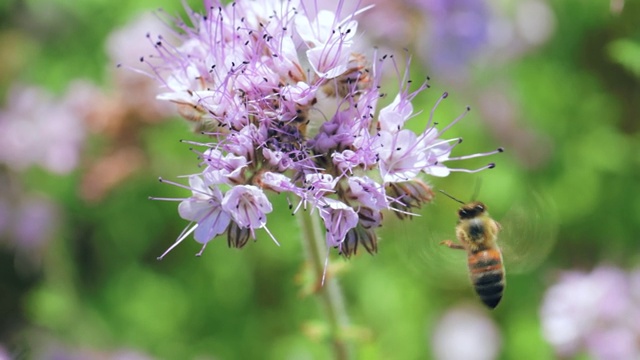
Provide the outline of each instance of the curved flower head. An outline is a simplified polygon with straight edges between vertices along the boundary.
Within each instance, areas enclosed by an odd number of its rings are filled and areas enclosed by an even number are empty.
[[[370,57],[357,51],[361,46],[357,23],[358,15],[369,8],[345,12],[346,1],[339,1],[335,9],[321,8],[319,2],[308,8],[296,1],[265,0],[240,2],[226,5],[214,0],[206,0],[206,14],[190,14],[191,26],[179,22],[182,35],[181,43],[171,45],[160,38],[155,42],[156,53],[149,65],[166,91],[159,98],[175,103],[182,112],[209,141],[203,143],[189,142],[206,148],[197,152],[204,168],[191,187],[199,190],[181,207],[189,207],[187,219],[198,222],[196,230],[199,242],[226,231],[230,246],[241,247],[262,228],[275,240],[267,228],[267,216],[274,210],[265,192],[286,193],[293,214],[303,208],[322,217],[326,228],[326,244],[348,257],[355,254],[360,245],[373,254],[377,249],[376,229],[382,224],[382,211],[392,210],[401,218],[413,216],[412,210],[431,200],[434,193],[422,178],[428,175],[445,177],[451,171],[474,172],[488,167],[472,170],[452,168],[446,165],[452,161],[493,154],[498,151],[455,157],[450,155],[460,138],[442,139],[446,130],[463,118],[464,114],[440,130],[433,121],[435,108],[431,110],[424,130],[417,133],[404,127],[421,114],[413,109],[412,100],[429,86],[424,82],[411,92],[408,72],[401,75],[399,90],[390,104],[379,110],[378,101],[383,96],[381,80],[390,62],[394,71],[398,68],[393,56]],[[446,98],[446,92],[435,105]]]

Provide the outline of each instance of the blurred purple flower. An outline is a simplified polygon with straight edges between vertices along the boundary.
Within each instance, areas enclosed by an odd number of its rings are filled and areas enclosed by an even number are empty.
[[[484,0],[432,0],[428,1],[416,1],[416,5],[421,6],[427,14],[428,36],[426,40],[420,43],[425,45],[422,51],[423,58],[428,58],[436,71],[442,71],[451,72],[465,68],[467,63],[475,56],[487,41],[489,18],[489,8]]]
[[[445,73],[449,80],[465,80],[469,75],[469,71],[476,65],[497,67],[545,43],[554,33],[556,26],[556,20],[552,9],[546,0],[526,0],[513,3],[479,0],[363,0],[363,4],[375,4],[375,8],[362,19],[362,28],[382,46],[393,49],[414,48],[421,62],[430,68],[430,72]]]
[[[399,90],[390,104],[378,110],[377,102],[384,94],[380,92],[380,82],[386,65],[391,62],[397,75],[395,58],[388,56],[370,58],[358,51],[357,16],[368,8],[346,12],[343,1],[338,3],[334,12],[321,8],[318,3],[300,3],[293,1],[244,1],[223,5],[216,1],[205,1],[206,15],[189,13],[191,26],[178,21],[182,34],[181,43],[173,46],[161,36],[153,39],[157,53],[143,59],[160,81],[164,90],[158,97],[176,104],[185,118],[197,123],[197,128],[213,140],[202,145],[208,149],[199,153],[205,171],[190,177],[191,198],[181,200],[181,208],[196,201],[201,207],[221,211],[231,218],[228,230],[229,244],[244,246],[248,234],[255,238],[254,229],[267,229],[267,215],[273,208],[264,191],[286,192],[299,202],[293,213],[303,207],[319,213],[327,230],[326,243],[348,257],[355,252],[360,240],[371,253],[377,249],[374,228],[380,226],[384,209],[393,210],[402,217],[432,198],[432,191],[420,178],[425,175],[446,176],[452,171],[473,172],[492,167],[493,163],[476,170],[450,168],[446,162],[493,154],[503,150],[452,158],[451,151],[462,139],[442,139],[443,133],[464,116],[466,112],[439,131],[433,109],[423,130],[417,133],[404,128],[405,123],[415,116],[411,102],[418,93],[428,88],[426,81],[410,92],[408,72],[399,75]],[[182,216],[197,223],[178,239],[195,230],[198,241],[205,243],[221,232],[223,223],[213,222],[204,214],[186,216]],[[437,103],[448,97],[446,92]],[[198,237],[203,230],[208,236]]]
[[[58,210],[54,204],[48,200],[41,197],[31,196],[23,199],[20,206],[14,214],[13,231],[16,241],[20,247],[26,250],[31,250],[42,249],[51,237],[55,226],[57,222],[57,212]]]
[[[441,359],[445,360],[452,359],[479,360],[484,359],[488,360],[497,358],[501,345],[501,334],[496,324],[480,310],[474,307],[470,307],[463,306],[449,309],[439,320],[433,332],[431,341],[435,359]]]
[[[12,251],[16,256],[16,265],[22,270],[33,268],[39,268],[41,257],[48,247],[49,243],[53,238],[59,222],[59,210],[53,202],[45,197],[37,195],[24,193],[17,187],[11,187],[3,183],[0,192],[0,243]]]
[[[637,295],[640,291],[640,283],[636,278],[639,271],[629,274],[618,268],[609,266],[601,266],[588,273],[572,271],[562,273],[559,281],[548,289],[540,311],[544,335],[560,356],[571,356],[585,351],[597,359],[635,359],[640,358],[640,307],[640,299]]]
[[[80,153],[86,135],[82,118],[77,108],[73,106],[73,99],[69,98],[61,100],[56,99],[45,90],[37,87],[14,86],[9,92],[4,109],[0,109],[0,162],[4,163],[14,170],[21,171],[33,165],[39,165],[52,172],[62,174],[70,172],[78,165]]]
[[[151,360],[155,358],[137,350],[125,348],[121,348],[108,351],[96,349],[86,346],[79,346],[73,347],[63,343],[60,339],[55,338],[49,335],[34,339],[31,339],[30,343],[34,349],[29,349],[34,358],[39,359],[62,360],[79,360],[90,359],[113,360]],[[15,357],[21,359],[22,357]]]

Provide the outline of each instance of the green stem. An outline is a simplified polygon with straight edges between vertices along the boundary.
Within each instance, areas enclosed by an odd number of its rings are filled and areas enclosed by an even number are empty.
[[[326,315],[328,321],[336,359],[343,360],[350,359],[352,354],[347,343],[344,338],[344,330],[349,326],[349,321],[342,293],[336,278],[327,275],[323,285],[321,284],[327,253],[324,228],[320,223],[319,217],[315,214],[311,215],[309,211],[300,211],[296,216],[300,225],[302,233],[302,240],[306,257],[311,265],[318,284],[317,294],[320,296]]]

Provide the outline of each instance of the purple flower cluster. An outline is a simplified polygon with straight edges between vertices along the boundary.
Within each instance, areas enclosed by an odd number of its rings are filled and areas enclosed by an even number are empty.
[[[208,135],[212,141],[200,144],[206,150],[198,151],[203,171],[189,176],[189,186],[171,183],[192,190],[192,197],[180,199],[179,212],[181,217],[192,222],[168,251],[191,234],[204,246],[217,236],[226,233],[230,246],[240,247],[256,236],[255,229],[267,229],[267,216],[274,209],[265,192],[287,193],[295,214],[300,208],[319,213],[326,229],[326,243],[348,257],[355,253],[359,244],[372,253],[378,248],[375,229],[382,224],[382,210],[392,210],[402,219],[433,197],[432,189],[419,178],[423,175],[446,176],[452,171],[472,172],[493,167],[493,163],[475,170],[449,168],[447,161],[494,154],[503,150],[452,158],[451,150],[461,142],[461,138],[443,139],[441,135],[467,112],[441,130],[437,130],[433,109],[424,128],[419,134],[404,128],[405,123],[416,115],[411,102],[416,95],[428,87],[425,81],[412,92],[407,72],[400,76],[400,88],[390,104],[378,110],[377,101],[385,95],[380,90],[383,70],[389,62],[396,68],[393,56],[368,56],[359,50],[356,17],[368,8],[345,13],[342,1],[334,11],[319,9],[318,5],[295,1],[261,0],[235,2],[227,5],[205,0],[206,14],[190,13],[190,26],[179,21],[181,44],[168,44],[162,37],[151,38],[158,53],[140,60],[148,63],[154,75],[162,82],[164,91],[159,98],[176,104],[181,115],[196,124],[196,130]],[[437,103],[447,97],[446,92]]]
[[[76,94],[72,87],[63,99],[56,99],[52,94],[41,88],[33,86],[15,86],[10,89],[5,108],[0,108],[0,164],[6,164],[11,170],[22,171],[34,165],[38,165],[49,171],[60,174],[65,174],[71,171],[78,165],[81,151],[86,137],[86,130],[77,105],[74,101]]]
[[[542,324],[545,338],[550,342],[560,356],[567,357],[586,352],[595,359],[640,359],[640,269],[629,273],[615,267],[601,266],[588,273],[573,271],[564,272],[560,277],[559,281],[547,290],[541,309]]]
[[[429,45],[422,48],[423,56],[429,59],[435,68],[450,72],[463,71],[470,61],[477,56],[482,48],[490,45],[488,37],[489,27],[494,20],[491,16],[488,1],[454,0],[431,0],[426,2],[418,1],[419,5],[428,16],[428,28],[429,40],[423,43]]]

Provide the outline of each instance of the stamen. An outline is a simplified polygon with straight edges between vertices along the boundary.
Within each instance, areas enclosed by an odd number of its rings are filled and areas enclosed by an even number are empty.
[[[432,108],[430,112],[429,119],[424,132],[428,132],[427,131],[431,126],[433,122],[433,119],[435,111],[441,102],[448,97],[448,92],[444,92],[441,96],[436,102],[434,106]]]
[[[171,181],[163,179],[162,177],[159,177],[159,182],[168,184],[176,186],[193,192],[193,191],[197,190],[189,186]],[[199,191],[199,193],[209,196],[207,193]]]
[[[157,260],[162,260],[166,254],[167,254],[177,246],[198,227],[198,226],[197,222],[195,225],[191,227],[188,231],[183,231],[183,232],[179,237],[174,244],[169,247],[161,256],[157,257]],[[186,230],[188,227],[184,229]]]
[[[491,169],[495,167],[495,163],[490,163],[480,168],[474,169],[473,170],[458,168],[448,168],[450,171],[455,172],[475,173],[488,169]]]
[[[182,198],[171,198],[157,197],[153,197],[149,196],[148,199],[150,200],[154,200],[171,201],[183,201],[186,199]]]
[[[450,139],[445,139],[429,144],[430,145],[424,149],[430,152],[432,148],[437,147],[441,145],[444,145],[455,142],[454,144],[450,145],[450,149],[452,149],[456,146],[462,142],[462,138],[454,138]],[[419,140],[423,140],[421,139],[427,134],[423,134]]]
[[[207,243],[203,244],[203,245],[200,251],[194,256],[199,257],[200,257],[205,249],[208,243]]]
[[[189,144],[202,147],[215,148],[214,144],[210,144],[194,141],[182,139],[181,138],[180,143],[182,143]],[[207,135],[211,135],[213,133],[207,133]]]
[[[271,238],[277,246],[280,246],[280,244],[269,230],[266,226],[263,226],[263,228]]]
[[[374,5],[372,4],[356,11],[350,16],[346,18],[341,22],[336,25],[341,26],[343,25],[348,21],[352,20],[354,18],[358,15],[374,7]],[[340,13],[338,12],[337,12],[335,13]]]
[[[470,112],[471,109],[468,105],[466,109],[466,110],[449,124],[439,132],[442,134],[445,132],[463,118]]]
[[[326,255],[324,263],[322,276],[321,281],[321,286],[324,286],[325,281],[327,272],[329,256],[330,251],[330,247],[328,246],[327,245],[326,254]]]
[[[497,149],[489,152],[473,154],[469,155],[454,157],[452,157],[442,161],[443,162],[457,160],[463,160],[493,155],[495,154],[504,152],[504,148],[501,147]]]
[[[414,213],[407,211],[406,211],[396,208],[391,207],[390,210],[393,211],[397,212],[404,215],[412,216],[416,216],[418,217],[422,215],[415,213]],[[402,204],[401,202],[397,201],[398,203]]]

